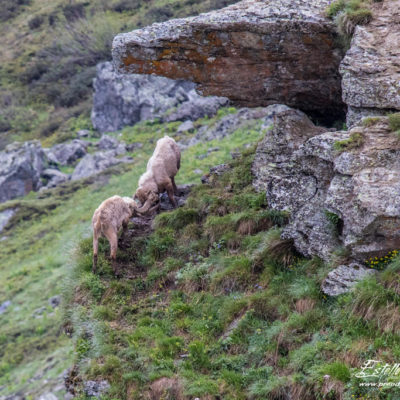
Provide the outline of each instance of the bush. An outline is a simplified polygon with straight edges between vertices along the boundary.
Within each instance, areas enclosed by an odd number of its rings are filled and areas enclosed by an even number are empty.
[[[44,21],[44,17],[41,15],[37,15],[29,20],[28,23],[29,28],[32,30],[38,29],[43,23]]]
[[[73,21],[77,19],[85,17],[85,4],[81,3],[78,3],[74,4],[68,4],[62,7],[62,11],[67,21]]]
[[[394,113],[388,115],[389,123],[389,127],[392,131],[397,132],[395,131],[400,131],[400,113]]]
[[[13,18],[23,11],[23,6],[29,5],[31,2],[31,0],[2,0],[1,2],[0,13],[0,22],[4,22]]]

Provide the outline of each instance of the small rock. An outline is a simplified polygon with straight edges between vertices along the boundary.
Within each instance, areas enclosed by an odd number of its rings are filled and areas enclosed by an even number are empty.
[[[4,301],[0,306],[0,315],[4,313],[7,309],[12,304],[10,300],[6,300],[8,301]]]
[[[114,149],[118,147],[120,143],[117,139],[109,135],[103,134],[100,140],[96,145],[100,150],[107,150]]]
[[[218,147],[211,147],[213,148],[209,148],[207,152],[209,153],[214,152],[216,152],[220,150],[220,148]]]
[[[42,176],[44,178],[48,180],[48,181],[45,187],[41,189],[46,189],[58,186],[60,184],[68,180],[69,180],[70,176],[56,169],[48,168],[43,171]]]
[[[207,153],[203,154],[196,156],[197,159],[202,160],[208,157],[208,155],[210,154]]]
[[[44,306],[38,308],[33,311],[33,317],[34,315],[36,317],[41,315],[48,309]]]
[[[103,381],[88,381],[84,382],[84,391],[87,396],[99,397],[104,393],[110,388],[110,384],[105,380],[101,380]]]
[[[194,125],[192,121],[190,120],[188,120],[184,122],[179,126],[177,131],[178,133],[182,133],[189,132],[194,130]]]
[[[130,152],[132,152],[136,150],[137,149],[141,149],[143,146],[143,144],[139,142],[134,142],[136,143],[132,143],[128,145],[126,145],[126,150]]]
[[[359,264],[355,263],[351,263],[349,266],[343,265],[336,268],[330,272],[322,284],[321,288],[324,293],[330,296],[336,296],[347,292],[359,281],[363,279],[368,276],[375,274],[377,272],[374,270],[368,269]]]
[[[113,150],[109,150],[104,152],[99,152],[92,154],[88,154],[79,162],[74,171],[71,177],[71,180],[75,180],[82,179],[101,172],[112,166],[122,163],[129,163],[133,161],[132,157],[116,158],[117,153]]]
[[[44,394],[37,398],[37,400],[58,400],[57,396],[52,393],[47,393],[45,394]]]
[[[204,172],[200,169],[195,169],[193,172],[196,174],[201,174]]]
[[[1,212],[0,213],[0,232],[3,230],[10,220],[14,215],[16,211],[16,209],[7,209]]]
[[[48,301],[51,307],[54,308],[58,307],[59,306],[61,302],[61,298],[60,295],[54,295],[56,296],[52,296]]]
[[[77,137],[80,138],[85,138],[89,137],[91,132],[89,130],[83,129],[84,130],[79,130],[77,133]]]
[[[55,164],[65,165],[64,166],[73,164],[80,158],[84,156],[87,152],[87,147],[89,146],[89,142],[77,139],[74,139],[71,143],[64,143],[58,144],[54,146],[49,149],[45,149],[45,152],[49,161]]]

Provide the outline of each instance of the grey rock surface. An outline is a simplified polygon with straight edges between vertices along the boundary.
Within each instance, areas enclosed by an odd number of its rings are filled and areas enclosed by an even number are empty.
[[[85,178],[99,173],[112,166],[117,165],[121,163],[129,163],[133,161],[133,159],[129,157],[117,158],[118,153],[114,150],[103,151],[97,152],[93,154],[88,154],[83,158],[81,160],[76,167],[71,177],[72,181]]]
[[[15,214],[16,210],[14,209],[7,209],[5,210],[0,212],[0,232],[4,229],[10,220]]]
[[[376,273],[376,270],[368,269],[361,265],[356,263],[352,263],[349,265],[341,265],[336,268],[329,273],[323,282],[321,286],[322,291],[326,294],[330,296],[336,296],[347,292],[351,290],[351,288],[361,280]]]
[[[48,168],[43,171],[41,176],[45,179],[47,179],[48,180],[46,186],[41,189],[46,189],[55,187],[64,182],[68,181],[70,177],[69,175],[62,172],[56,169],[52,168]]]
[[[266,117],[266,124],[271,123],[271,128],[259,144],[253,165],[254,185],[258,190],[265,191],[269,206],[278,210],[285,210],[291,213],[290,222],[283,232],[283,237],[293,239],[297,250],[307,256],[319,256],[328,261],[337,246],[344,246],[350,253],[353,258],[362,262],[373,256],[382,256],[400,246],[400,158],[400,144],[396,136],[389,130],[387,118],[383,117],[370,126],[356,127],[349,131],[329,132],[312,124],[305,115],[296,111],[280,106],[282,110],[274,112],[272,120]],[[339,141],[349,140],[351,144],[355,134],[362,142],[349,148],[343,147],[340,152],[334,144]],[[330,222],[328,212],[337,216],[337,227]]]
[[[379,115],[390,110],[400,110],[400,70],[399,66],[400,54],[400,0],[372,3],[373,20],[367,25],[356,27],[350,47],[340,66],[340,71],[342,78],[343,99],[349,107],[348,126],[354,126],[355,114],[360,113],[367,115]]]
[[[86,155],[87,151],[87,147],[89,146],[89,142],[79,139],[75,139],[71,142],[58,144],[48,149],[44,150],[47,156],[48,160],[52,163],[61,165],[65,166],[68,165],[72,165],[80,158]]]
[[[49,298],[48,302],[49,304],[52,308],[56,308],[60,305],[61,301],[61,297],[60,295],[56,295]]]
[[[213,116],[220,107],[227,103],[227,99],[209,98],[203,98],[194,92],[195,84],[181,80],[174,80],[162,77],[135,74],[131,75],[123,75],[115,72],[111,63],[105,62],[97,65],[97,75],[94,81],[94,91],[93,106],[91,118],[94,128],[101,132],[113,132],[126,126],[130,126],[144,120],[152,120],[156,118],[171,121],[199,118],[208,115]]]
[[[84,382],[84,391],[87,396],[89,396],[98,398],[103,394],[110,388],[110,384],[105,380],[97,381],[93,381],[92,380]]]
[[[335,43],[335,24],[327,18],[325,11],[331,1],[327,0],[304,1],[300,0],[244,0],[228,7],[193,17],[171,20],[119,35],[114,38],[112,52],[116,70],[134,74],[154,74],[174,79],[188,79],[198,84],[198,92],[204,95],[215,95],[229,98],[237,105],[251,107],[282,103],[307,111],[334,118],[342,112],[341,87],[338,68],[343,53]]]
[[[5,150],[0,152],[0,203],[18,197],[23,196],[33,190],[38,190],[42,185],[40,177],[42,172],[46,166],[46,157],[39,141],[30,141],[23,143],[14,143],[6,146]]]

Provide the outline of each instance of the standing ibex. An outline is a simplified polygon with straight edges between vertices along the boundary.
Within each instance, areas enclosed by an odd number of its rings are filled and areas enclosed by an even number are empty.
[[[176,207],[177,203],[173,194],[177,194],[177,189],[174,178],[180,167],[180,159],[181,157],[180,150],[174,139],[166,135],[164,138],[158,140],[155,150],[147,165],[147,171],[139,178],[139,186],[135,194],[134,198],[139,200],[143,204],[139,212],[144,213],[149,212],[151,206],[155,203],[159,204],[159,194],[166,191],[173,206]]]
[[[105,236],[108,240],[110,244],[110,252],[112,263],[112,267],[115,274],[116,272],[116,254],[118,246],[118,232],[122,226],[125,231],[131,217],[135,214],[138,208],[135,201],[131,198],[127,197],[114,196],[102,202],[95,212],[92,219],[93,231],[93,273],[96,273],[98,250],[98,241],[100,236]]]

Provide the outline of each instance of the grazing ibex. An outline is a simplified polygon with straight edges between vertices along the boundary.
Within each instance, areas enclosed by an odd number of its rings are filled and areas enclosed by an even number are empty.
[[[98,241],[100,236],[105,236],[108,240],[110,244],[110,254],[112,262],[112,267],[115,274],[116,272],[116,254],[118,246],[118,232],[122,226],[125,231],[131,217],[135,215],[138,208],[136,203],[132,198],[126,197],[114,196],[103,201],[94,213],[92,220],[93,232],[93,273],[96,273],[98,250]]]
[[[166,190],[170,201],[175,208],[177,203],[173,193],[177,194],[177,189],[174,178],[180,167],[180,159],[181,157],[180,150],[174,139],[166,135],[164,138],[158,140],[155,150],[147,165],[147,171],[139,178],[139,186],[135,193],[134,198],[139,200],[142,204],[140,211],[142,213],[147,213],[151,210],[151,206],[155,203],[159,204],[159,194]]]

